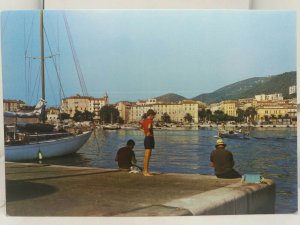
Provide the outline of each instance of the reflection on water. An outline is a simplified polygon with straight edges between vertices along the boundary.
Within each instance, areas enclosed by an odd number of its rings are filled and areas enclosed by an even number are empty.
[[[276,208],[276,213],[291,213],[297,211],[297,156],[296,129],[285,129],[281,130],[269,129],[258,129],[251,131],[251,139],[225,139],[228,149],[233,152],[235,161],[235,168],[242,173],[257,173],[261,174],[265,177],[275,180],[277,189]],[[208,174],[213,175],[213,170],[209,165],[209,160],[210,152],[214,149],[216,138],[216,130],[210,129],[204,129],[200,130],[156,130],[155,135],[156,146],[153,152],[150,163],[150,167],[152,171]],[[139,165],[142,165],[144,151],[143,140],[144,138],[143,133],[137,130],[124,130],[110,131],[96,130],[94,134],[86,144],[78,153],[68,157],[45,160],[44,163],[49,163],[67,165],[88,166],[106,168],[116,168],[117,166],[114,160],[116,151],[125,144],[128,139],[132,139],[136,141],[135,151],[137,159]]]

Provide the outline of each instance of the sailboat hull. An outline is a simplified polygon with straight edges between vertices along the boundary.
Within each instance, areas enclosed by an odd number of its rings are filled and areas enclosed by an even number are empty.
[[[42,142],[25,144],[26,145],[10,146],[5,146],[5,161],[22,161],[42,159],[62,156],[74,153],[80,149],[86,142],[90,137],[92,132],[90,131],[74,136],[71,136],[59,139],[43,141]]]

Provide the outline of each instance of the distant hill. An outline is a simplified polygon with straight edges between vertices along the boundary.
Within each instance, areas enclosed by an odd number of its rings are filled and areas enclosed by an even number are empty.
[[[201,101],[206,103],[210,103],[219,102],[224,100],[245,98],[249,98],[259,94],[265,94],[282,93],[284,98],[289,98],[289,86],[296,85],[296,73],[295,71],[289,72],[277,75],[270,76],[266,77],[256,77],[244,80],[228,85],[213,92],[209,93],[201,94],[191,99]]]
[[[176,102],[181,101],[186,99],[186,98],[180,95],[172,93],[169,93],[158,97],[156,97],[157,101],[166,102]]]
[[[226,100],[232,100],[244,98],[252,98],[256,95],[261,94],[265,94],[282,93],[284,98],[288,98],[295,97],[295,95],[289,97],[289,87],[295,85],[296,85],[296,72],[295,71],[291,72],[287,72],[282,74],[265,77],[255,77],[243,80],[223,87],[211,93],[207,93],[201,94],[191,99],[193,100],[198,101],[210,104],[220,102]],[[159,101],[166,102],[176,102],[188,99],[182,96],[173,93],[169,93],[155,98]]]

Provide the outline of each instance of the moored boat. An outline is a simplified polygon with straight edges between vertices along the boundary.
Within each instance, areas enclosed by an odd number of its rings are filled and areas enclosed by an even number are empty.
[[[90,138],[92,131],[86,131],[81,134],[75,135],[66,136],[59,138],[51,139],[40,141],[33,141],[26,144],[10,145],[5,145],[5,161],[19,161],[34,160],[62,156],[74,153],[78,151],[86,142]],[[46,134],[49,135],[51,134]],[[42,136],[44,135],[39,135]]]

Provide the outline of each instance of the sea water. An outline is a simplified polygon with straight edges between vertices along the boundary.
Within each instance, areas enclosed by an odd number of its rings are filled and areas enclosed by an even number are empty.
[[[228,149],[233,153],[235,164],[235,169],[242,174],[250,173],[261,174],[263,177],[274,180],[276,184],[276,200],[275,213],[293,213],[297,211],[297,136],[296,129],[292,128],[275,128],[263,129],[257,128],[252,130],[249,139],[224,139]],[[150,171],[188,173],[194,173],[214,175],[214,171],[209,165],[210,154],[215,146],[217,131],[213,129],[192,129],[188,130],[154,130],[156,144],[151,156],[150,165]],[[142,166],[144,151],[143,141],[144,137],[142,132],[138,130],[114,130],[110,131],[97,129],[86,144],[74,155],[61,158],[45,160],[45,163],[49,163],[67,165],[86,166],[104,168],[117,168],[117,164],[114,160],[117,150],[125,145],[128,139],[133,139],[136,144],[134,149],[137,160],[137,165]]]

